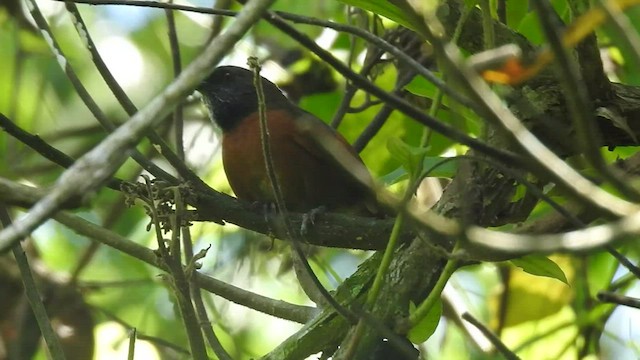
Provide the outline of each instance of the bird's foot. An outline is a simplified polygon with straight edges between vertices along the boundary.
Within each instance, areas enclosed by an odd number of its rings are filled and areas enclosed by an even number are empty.
[[[317,216],[327,211],[327,208],[324,206],[319,206],[304,214],[303,217],[301,226],[300,231],[303,236],[307,234],[311,226],[315,225],[315,221]]]
[[[261,210],[265,224],[267,225],[267,231],[266,235],[273,239],[275,237],[275,233],[272,227],[273,221],[278,212],[276,204],[271,202],[264,202],[256,201],[251,203],[250,208],[255,211]]]

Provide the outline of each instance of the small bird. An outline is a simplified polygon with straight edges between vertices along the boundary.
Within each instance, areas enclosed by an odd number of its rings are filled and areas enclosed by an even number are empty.
[[[262,77],[262,83],[272,163],[285,206],[289,211],[306,212],[322,207],[330,211],[347,212],[360,215],[375,215],[379,212],[373,196],[367,188],[372,182],[371,176],[357,153],[340,134],[312,114],[303,110],[289,100],[276,85]],[[267,170],[262,146],[258,101],[253,71],[233,66],[220,66],[196,88],[200,92],[214,122],[222,131],[222,152],[224,169],[231,187],[238,198],[253,203],[275,203],[276,201]]]

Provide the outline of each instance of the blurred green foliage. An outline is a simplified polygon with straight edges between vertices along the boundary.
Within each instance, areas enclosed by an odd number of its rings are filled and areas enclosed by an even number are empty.
[[[573,358],[577,345],[573,336],[579,329],[578,318],[588,321],[602,333],[601,346],[614,354],[637,354],[637,329],[631,339],[620,340],[620,333],[606,332],[609,313],[585,306],[584,288],[591,296],[610,285],[619,264],[604,252],[565,258],[559,266],[545,257],[517,263],[527,271],[569,282],[570,287],[556,280],[528,275],[506,264],[487,264],[469,267],[454,276],[451,286],[464,306],[484,322],[494,325],[503,320],[503,340],[513,348],[531,337],[532,328],[569,321],[562,329],[569,336],[552,336],[539,340],[540,347],[526,353],[526,358],[548,358],[549,354],[558,354],[558,358]],[[81,101],[41,35],[19,25],[5,10],[0,9],[0,53],[2,57],[0,76],[0,111],[28,132],[39,136],[72,157],[79,157],[107,135]],[[116,318],[127,323],[115,333],[99,333],[96,339],[102,343],[96,359],[111,359],[125,349],[128,327],[186,348],[187,341],[169,290],[157,270],[115,250],[101,245],[80,274],[77,282],[101,329]],[[143,9],[131,12],[110,6],[79,6],[102,55],[126,83],[125,91],[140,108],[173,79],[166,20],[161,9]],[[230,225],[198,224],[191,227],[196,250],[211,245],[202,270],[221,280],[275,298],[299,304],[310,304],[292,274],[287,246]],[[209,294],[205,298],[222,343],[238,360],[259,357],[276,346],[301,326],[251,311]],[[70,64],[106,115],[118,125],[128,118],[98,74],[61,3],[49,2],[41,4]],[[389,183],[403,182],[406,177],[399,160],[390,155],[387,144],[396,140],[418,147],[426,129],[398,112],[393,113],[377,135],[368,143],[361,155],[375,177]],[[150,248],[158,247],[146,228],[149,220],[140,206],[126,209],[121,193],[104,188],[77,214]],[[190,101],[185,108],[185,123],[193,129],[185,133],[187,154],[200,154],[189,164],[211,187],[230,193],[220,161],[215,135],[202,139],[195,136],[211,125],[198,101]],[[60,225],[49,222],[32,236],[45,267],[53,273],[69,276],[77,267],[91,242]],[[62,170],[10,136],[0,134],[0,176],[44,187],[54,184]],[[410,28],[413,21],[389,1],[315,1],[278,0],[275,9],[344,23],[350,21],[346,5],[360,6]],[[436,332],[424,346],[436,358],[495,358],[479,351],[461,326],[445,318],[436,330],[440,308],[424,333]],[[295,41],[266,23],[261,21],[224,61],[242,66],[247,56],[257,55],[262,59],[278,58],[279,54],[298,47]],[[310,257],[321,281],[330,288],[351,274],[368,253],[348,250],[320,249]],[[208,37],[207,18],[175,12],[182,62],[187,65],[199,52]],[[523,34],[532,44],[541,45],[545,41],[528,1],[507,1],[507,25]],[[345,81],[335,73],[336,89],[302,98],[300,105],[329,123],[344,96]],[[483,119],[445,98],[437,118],[475,137],[482,137]],[[339,130],[350,142],[356,140],[382,106],[378,104],[345,116]],[[423,169],[427,169],[445,157],[463,153],[467,149],[438,134],[432,134]],[[344,59],[350,49],[357,49],[354,59],[359,59],[366,46],[341,33],[327,48]],[[423,79],[415,79],[404,89],[417,97],[434,98],[436,89]],[[609,76],[637,86],[640,71],[624,62]],[[385,66],[374,80],[378,86],[392,91],[397,75],[392,65]],[[141,173],[140,166],[129,160],[115,175],[135,182]],[[142,141],[137,149],[167,169],[166,163],[149,141]],[[432,174],[445,180],[453,176],[458,165],[452,161]],[[570,20],[566,1],[552,1],[562,20]],[[611,160],[638,152],[635,146],[610,151]],[[534,220],[552,212],[550,206],[540,203],[531,216]],[[309,36],[316,39],[324,32],[320,27],[298,26]],[[616,49],[620,41],[613,32],[605,31],[606,46]],[[155,345],[162,359],[182,358],[161,345]],[[174,129],[168,124],[155,129],[172,143]],[[627,13],[633,26],[640,24],[640,8]],[[510,308],[498,313],[500,296],[509,297]],[[355,106],[369,100],[359,91],[351,103]],[[133,66],[139,57],[140,73],[128,73],[127,65]],[[637,260],[638,248],[629,245],[628,255]],[[115,39],[117,46],[100,47]],[[637,290],[637,284],[629,282],[625,287]],[[358,60],[352,65],[358,71],[362,62]],[[627,54],[622,50],[618,54],[622,62]],[[552,193],[560,203],[567,199]]]

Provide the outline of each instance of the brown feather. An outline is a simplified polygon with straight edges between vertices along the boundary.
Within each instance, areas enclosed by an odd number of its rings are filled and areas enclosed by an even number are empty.
[[[366,205],[367,192],[364,186],[358,183],[340,164],[323,145],[321,139],[337,139],[333,145],[339,147],[348,163],[357,167],[358,172],[368,174],[360,158],[342,136],[308,113],[294,114],[290,110],[281,109],[268,112],[268,124],[273,165],[276,173],[286,206],[293,211],[307,211],[322,205],[334,210],[355,210],[360,213],[371,206]],[[224,134],[223,142],[223,160],[226,173],[233,190],[239,198],[249,201],[274,202],[275,198],[267,175],[262,149],[258,115],[254,114],[246,118],[231,131]]]

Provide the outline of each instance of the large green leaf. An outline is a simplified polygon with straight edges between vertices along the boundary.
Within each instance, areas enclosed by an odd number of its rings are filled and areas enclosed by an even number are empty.
[[[401,25],[413,30],[416,30],[417,26],[412,21],[408,15],[403,10],[386,0],[339,0],[343,3],[363,9],[387,18]]]
[[[410,329],[407,335],[410,341],[415,344],[420,344],[426,341],[435,331],[439,323],[442,312],[442,301],[437,300],[426,316],[419,321],[415,326]],[[410,303],[410,312],[415,311],[415,304]]]
[[[542,255],[530,255],[517,259],[510,260],[512,264],[520,268],[524,271],[532,275],[547,277],[559,280],[568,285],[568,281],[562,269],[553,261],[547,257]]]

